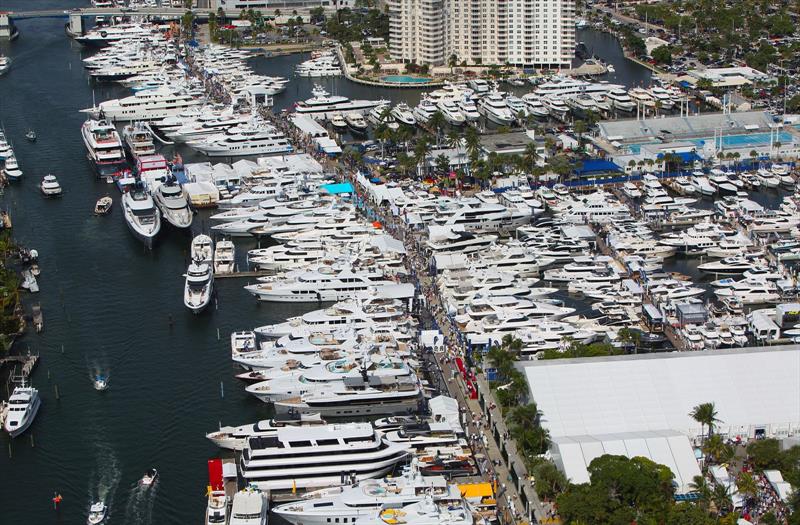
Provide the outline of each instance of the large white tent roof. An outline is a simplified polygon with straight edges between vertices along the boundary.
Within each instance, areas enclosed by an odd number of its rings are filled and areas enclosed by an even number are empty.
[[[688,493],[693,478],[701,473],[692,448],[686,436],[673,431],[661,431],[657,432],[641,432],[592,436],[561,437],[553,439],[554,459],[567,477],[574,483],[589,483],[588,465],[595,459],[605,454],[626,456],[630,458],[641,456],[668,467],[673,472],[678,493]]]
[[[766,435],[792,435],[800,432],[800,345],[789,346],[594,358],[533,361],[519,364],[527,378],[532,396],[543,414],[542,422],[553,438],[671,430],[693,437],[700,433],[701,427],[688,415],[694,406],[707,402],[715,403],[720,422],[716,431],[731,436],[751,437],[758,429]]]

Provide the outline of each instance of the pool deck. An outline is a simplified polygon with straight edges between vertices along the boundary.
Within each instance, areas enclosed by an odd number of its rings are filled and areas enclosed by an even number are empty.
[[[353,82],[365,85],[377,87],[394,88],[405,89],[439,87],[444,85],[444,80],[427,82],[423,83],[419,82],[402,83],[396,82],[386,82],[378,80],[368,80],[355,77],[350,70],[350,65],[345,61],[345,57],[341,51],[341,46],[336,46],[336,53],[343,70],[345,78]]]

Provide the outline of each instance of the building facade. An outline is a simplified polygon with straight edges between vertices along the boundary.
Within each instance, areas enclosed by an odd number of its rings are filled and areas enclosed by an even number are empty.
[[[237,11],[251,9],[260,10],[265,14],[272,14],[273,10],[278,9],[286,13],[290,13],[294,10],[305,10],[320,7],[330,10],[353,7],[354,0],[196,0],[200,2],[206,1],[211,8],[221,8],[227,11]],[[182,5],[182,1],[176,0]]]
[[[575,42],[575,11],[574,0],[388,0],[390,19],[390,49],[394,60],[422,64],[439,65],[453,61],[459,64],[507,64],[522,67],[548,68],[553,67],[569,67],[574,54]]]
[[[420,64],[437,65],[443,64],[445,59],[444,4],[446,0],[387,0],[390,20],[390,37],[389,50],[393,59]]]

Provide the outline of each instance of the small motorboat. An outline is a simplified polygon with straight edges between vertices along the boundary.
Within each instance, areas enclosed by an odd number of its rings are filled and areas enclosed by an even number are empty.
[[[36,131],[30,130],[25,134],[26,139],[30,141],[30,142],[34,142],[37,140],[37,136],[35,132]]]
[[[47,197],[56,197],[61,196],[62,192],[62,188],[54,175],[46,175],[43,179],[40,185],[40,189],[43,195]]]
[[[108,389],[108,378],[102,375],[97,374],[94,379],[94,389],[100,391],[104,391]]]
[[[140,480],[140,484],[144,486],[149,486],[154,485],[158,477],[158,471],[154,468],[150,468],[144,475]]]
[[[113,199],[107,195],[100,198],[96,203],[94,210],[94,215],[107,215],[111,210],[113,203]]]
[[[107,507],[104,502],[100,501],[91,505],[87,521],[87,524],[92,525],[97,525],[101,523],[105,520],[107,513]]]

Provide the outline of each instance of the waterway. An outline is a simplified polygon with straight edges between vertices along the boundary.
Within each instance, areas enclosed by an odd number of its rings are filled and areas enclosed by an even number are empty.
[[[116,189],[94,178],[78,131],[84,117],[78,110],[100,100],[125,94],[119,87],[89,84],[80,60],[86,53],[64,35],[62,19],[20,21],[21,37],[16,43],[0,43],[0,52],[14,58],[12,71],[0,78],[0,118],[25,173],[22,182],[5,190],[0,205],[12,213],[15,239],[40,253],[40,292],[34,299],[42,304],[46,330],[40,335],[29,334],[19,343],[43,356],[32,379],[42,396],[43,406],[29,433],[12,441],[4,433],[0,439],[0,506],[3,523],[84,523],[90,501],[103,498],[110,507],[109,524],[191,523],[201,521],[205,503],[206,461],[219,453],[203,436],[219,424],[238,424],[270,416],[265,405],[247,396],[233,377],[227,338],[232,331],[280,321],[305,310],[294,305],[260,306],[242,290],[242,280],[217,281],[218,307],[195,317],[182,306],[183,274],[191,235],[165,229],[153,252],[148,252],[129,234],[122,218]],[[340,78],[322,81],[332,92],[354,97],[417,101],[419,90],[378,89],[353,84]],[[276,97],[276,108],[289,108],[297,100],[309,97],[314,80],[295,79],[285,93]],[[254,60],[256,70],[289,77],[301,56]],[[43,200],[36,186],[48,172],[57,175],[66,193],[60,200]],[[116,199],[111,216],[93,217],[94,201],[108,192]],[[162,477],[154,488],[142,491],[136,482],[149,467],[158,467]],[[37,9],[68,9],[85,4],[75,0],[38,0]],[[101,394],[92,389],[91,375],[98,370],[110,375],[110,390]],[[597,54],[606,36],[583,33],[581,37]],[[617,66],[618,75],[639,78],[619,65],[612,49],[606,59]],[[12,10],[30,7],[24,0],[5,0],[2,8]],[[50,502],[55,490],[64,497],[57,513]],[[23,138],[28,128],[37,131],[38,141],[32,145]],[[198,216],[193,234],[207,226]],[[237,241],[240,257],[251,246]]]

